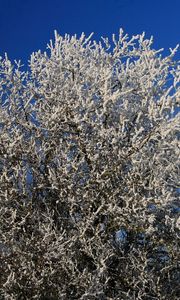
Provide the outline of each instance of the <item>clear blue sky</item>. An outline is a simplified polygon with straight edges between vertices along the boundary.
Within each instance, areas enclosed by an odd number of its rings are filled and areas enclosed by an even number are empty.
[[[7,52],[10,59],[22,59],[24,63],[26,62],[32,52],[40,49],[45,50],[46,46],[50,39],[54,37],[54,28],[62,35],[66,33],[74,34],[75,33],[79,34],[83,31],[87,34],[95,32],[94,38],[99,39],[101,35],[110,37],[113,33],[117,33],[121,26],[129,35],[141,33],[144,30],[149,38],[153,34],[155,42],[155,48],[159,48],[163,47],[166,49],[173,47],[180,42],[180,0],[82,0],[0,0],[0,56]]]

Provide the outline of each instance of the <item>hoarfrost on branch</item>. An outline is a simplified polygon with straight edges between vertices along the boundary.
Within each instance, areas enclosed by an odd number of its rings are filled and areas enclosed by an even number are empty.
[[[173,58],[178,48],[170,49],[170,54],[165,58],[162,51],[153,49],[153,38],[147,39],[144,33],[130,38],[120,29],[119,37],[113,36],[112,42],[105,38],[98,42],[93,40],[92,35],[86,37],[84,33],[79,37],[66,35],[62,37],[55,32],[55,41],[50,41],[47,52],[39,51],[31,55],[28,72],[24,71],[20,62],[11,62],[6,55],[0,58],[0,207],[1,214],[0,225],[0,253],[1,267],[0,292],[3,299],[94,299],[177,299],[178,266],[178,249],[177,245],[179,225],[179,130],[180,126],[179,103],[180,96],[179,83],[180,70],[178,62]]]

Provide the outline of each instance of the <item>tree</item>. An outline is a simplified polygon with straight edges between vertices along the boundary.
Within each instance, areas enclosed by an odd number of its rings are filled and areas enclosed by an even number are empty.
[[[55,42],[50,41],[47,53],[39,51],[31,55],[28,71],[24,71],[20,62],[11,63],[7,56],[0,60],[0,182],[0,266],[1,270],[0,287],[1,299],[79,299],[83,300],[104,299],[134,299],[138,300],[165,299],[178,299],[178,281],[179,277],[178,258],[179,210],[179,139],[180,117],[178,112],[179,90],[179,67],[174,58],[177,47],[166,57],[152,47],[153,39],[146,39],[144,34],[130,38],[120,30],[118,40],[114,35],[111,43],[105,37],[98,43],[83,34],[79,37],[66,35],[62,37],[55,32]]]

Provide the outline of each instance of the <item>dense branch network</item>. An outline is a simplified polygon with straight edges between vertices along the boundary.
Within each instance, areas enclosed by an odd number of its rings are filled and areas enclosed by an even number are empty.
[[[144,34],[130,38],[120,30],[118,39],[113,34],[113,42],[104,37],[100,42],[92,41],[92,35],[86,38],[83,33],[80,37],[67,35],[63,37],[55,33],[55,42],[50,41],[47,53],[39,51],[31,55],[28,72],[24,71],[20,62],[11,63],[7,56],[0,58],[0,218],[0,299],[65,299],[98,300],[123,299],[147,300],[156,299],[161,300],[178,299],[179,257],[178,250],[179,224],[179,131],[180,127],[179,104],[179,64],[174,58],[177,47],[166,57],[152,47],[153,39],[146,39]]]

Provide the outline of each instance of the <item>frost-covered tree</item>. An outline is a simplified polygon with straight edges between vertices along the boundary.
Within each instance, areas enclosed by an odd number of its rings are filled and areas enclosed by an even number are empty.
[[[179,86],[180,68],[174,58],[177,47],[166,57],[152,47],[153,39],[146,39],[144,34],[130,38],[120,30],[118,39],[113,35],[112,43],[105,37],[98,43],[83,34],[79,37],[66,35],[62,37],[55,33],[55,42],[50,42],[47,53],[39,51],[31,55],[28,71],[24,71],[20,62],[11,63],[7,56],[0,59],[0,249],[0,299],[9,299],[108,300],[112,299],[123,300],[179,299],[178,286],[180,276],[178,263],[179,205],[179,181],[180,177],[179,152],[180,115],[178,109],[180,94]]]

